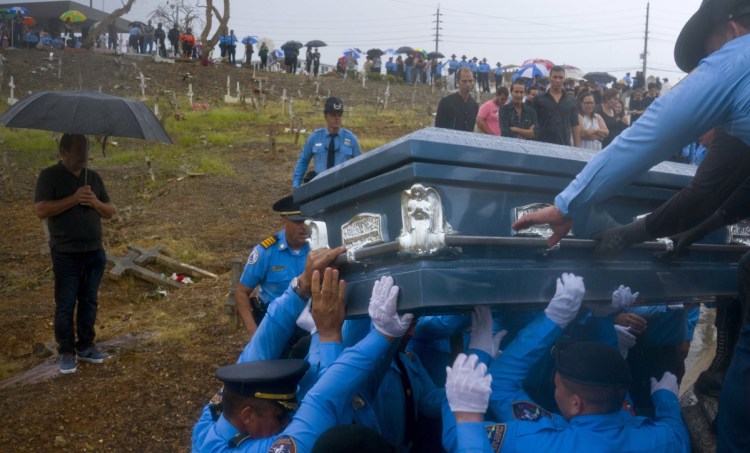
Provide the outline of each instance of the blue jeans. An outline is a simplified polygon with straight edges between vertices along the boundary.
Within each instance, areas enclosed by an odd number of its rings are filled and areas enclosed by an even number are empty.
[[[106,262],[106,256],[103,250],[73,253],[63,253],[52,250],[53,271],[55,278],[55,301],[56,305],[54,330],[60,353],[73,353],[84,350],[94,343],[95,335],[94,327],[97,311],[97,297]],[[76,328],[74,331],[74,313],[77,300],[78,304],[76,316]],[[79,339],[76,343],[76,332]]]
[[[750,298],[750,252],[740,260],[738,268],[740,279],[740,295],[743,305],[744,323],[739,335],[733,354],[731,363],[724,378],[720,397],[718,415],[718,439],[717,452],[722,453],[750,451],[750,379],[750,311],[748,306]]]

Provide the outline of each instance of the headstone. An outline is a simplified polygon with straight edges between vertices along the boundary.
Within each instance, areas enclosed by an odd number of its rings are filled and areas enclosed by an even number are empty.
[[[171,286],[175,288],[184,288],[183,284],[162,276],[144,267],[135,264],[134,260],[139,256],[139,252],[131,251],[124,256],[120,257],[111,255],[107,255],[107,261],[113,264],[113,268],[108,272],[116,278],[120,277],[126,273],[132,274],[136,277],[153,283],[157,285],[164,285]]]
[[[140,254],[134,261],[135,264],[141,265],[155,262],[176,271],[198,274],[203,277],[218,278],[217,275],[200,268],[179,261],[162,254],[161,252],[164,247],[163,243],[149,249],[144,248],[131,244],[127,248]]]
[[[290,100],[289,106],[290,120],[290,129],[294,129],[295,114],[294,109],[294,102],[293,98],[291,99]]]
[[[235,96],[231,96],[230,90],[231,84],[230,80],[230,76],[227,76],[227,93],[224,97],[224,102],[228,104],[238,104],[240,103],[239,92],[239,82],[237,82],[238,96],[234,97]]]
[[[15,77],[11,76],[10,81],[8,85],[10,89],[10,94],[7,100],[7,101],[9,105],[13,105],[18,102],[18,98],[17,100],[14,95],[14,90],[16,86],[14,82],[14,78]]]
[[[318,95],[320,86],[320,80],[318,80],[320,79],[316,80],[316,85],[315,83],[316,87],[315,94]]]
[[[58,79],[62,80],[62,59],[63,61],[62,54],[58,61]]]
[[[189,85],[187,94],[189,103],[189,107],[191,108],[193,104],[193,98],[194,94],[192,88],[192,84],[190,83]]]
[[[285,104],[287,99],[287,92],[286,88],[284,88],[282,93],[281,100],[281,107],[282,117],[285,112]]]
[[[159,105],[160,104],[156,103],[154,105],[154,114],[158,119],[159,115]]]
[[[146,99],[145,90],[147,86],[145,81],[151,79],[149,78],[145,78],[145,77],[142,72],[139,72],[139,77],[136,78],[140,80],[139,88],[140,86],[141,92],[141,97],[144,101]]]
[[[367,78],[365,77],[363,77],[362,80],[362,88],[365,89],[366,87],[366,82]]]

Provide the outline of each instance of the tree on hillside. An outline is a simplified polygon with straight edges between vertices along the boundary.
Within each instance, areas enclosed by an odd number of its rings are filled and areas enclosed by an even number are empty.
[[[123,6],[115,10],[101,21],[95,24],[82,43],[82,47],[87,48],[92,48],[95,38],[104,33],[108,28],[112,24],[119,18],[125,14],[129,13],[133,4],[135,3],[135,0],[127,0],[127,2],[122,4]]]
[[[227,25],[230,17],[230,0],[223,0],[224,7],[222,15],[213,4],[213,0],[206,0],[206,17],[205,26],[201,34],[200,39],[203,44],[204,57],[208,56],[216,45],[222,32]],[[208,40],[208,36],[211,30],[213,16],[215,16],[219,22],[219,25],[212,37]]]
[[[160,4],[155,10],[151,12],[150,18],[156,22],[160,22],[164,24],[165,28],[169,29],[173,24],[177,23],[180,29],[184,31],[189,27],[194,29],[201,25],[200,12],[201,5],[196,1],[192,2],[189,0],[170,0],[164,4]]]

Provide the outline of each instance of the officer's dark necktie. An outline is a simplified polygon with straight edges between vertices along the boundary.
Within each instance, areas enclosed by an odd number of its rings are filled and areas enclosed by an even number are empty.
[[[405,398],[405,439],[409,445],[413,443],[416,432],[417,426],[415,403],[412,384],[411,383],[406,369],[398,352],[395,357],[395,361],[399,371]]]
[[[335,139],[339,134],[330,134],[330,140],[328,148],[327,161],[327,169],[332,168],[335,164]]]

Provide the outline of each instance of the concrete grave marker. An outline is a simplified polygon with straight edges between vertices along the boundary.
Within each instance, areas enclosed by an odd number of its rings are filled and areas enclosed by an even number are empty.
[[[16,86],[14,82],[14,78],[15,77],[11,76],[10,81],[8,85],[10,89],[10,94],[7,100],[8,104],[12,106],[13,105],[19,101],[14,96],[14,91]]]
[[[190,83],[188,87],[188,91],[187,94],[189,103],[189,107],[192,108],[193,102],[193,98],[194,94],[192,88],[192,84]]]
[[[146,99],[145,90],[147,86],[145,82],[146,80],[150,80],[150,78],[145,78],[142,72],[139,72],[139,77],[135,78],[140,80],[140,82],[139,86],[141,90],[141,97],[144,101]]]

